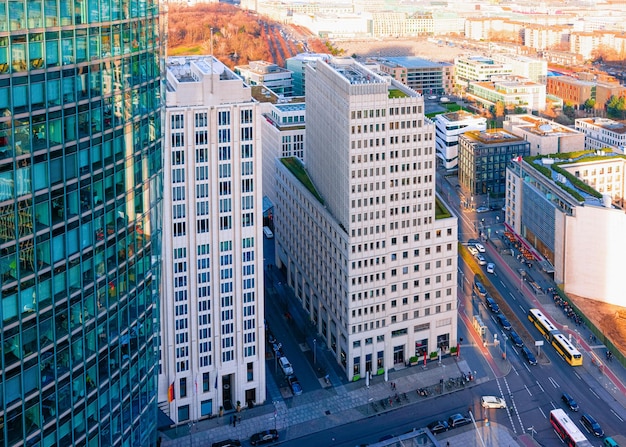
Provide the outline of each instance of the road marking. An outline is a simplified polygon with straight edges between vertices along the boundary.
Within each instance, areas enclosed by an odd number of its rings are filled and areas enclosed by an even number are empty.
[[[516,300],[516,298],[513,294],[509,292],[509,294],[513,300]]]
[[[552,384],[554,388],[560,388],[560,384],[559,386],[558,383],[551,377],[548,378],[551,383]]]
[[[545,391],[541,385],[537,380],[536,382],[541,391],[545,393]]]
[[[613,409],[609,410],[622,422],[624,422],[624,418],[623,420]]]
[[[523,364],[525,368],[526,368],[529,373],[531,372],[529,366],[524,363],[525,364]]]
[[[596,398],[600,399],[599,395],[595,393],[595,391],[593,389],[589,388],[591,392]]]
[[[522,311],[522,312],[526,313],[525,309],[520,305],[519,306]]]
[[[548,419],[546,415],[540,407],[539,406],[539,411],[541,412],[545,419]]]
[[[579,380],[583,380],[582,379],[577,372],[574,372],[574,373]]]
[[[556,409],[558,408],[554,402],[550,401],[552,402],[550,402],[553,408]]]
[[[530,391],[526,385],[524,385],[524,387],[530,396],[532,396],[532,392]]]

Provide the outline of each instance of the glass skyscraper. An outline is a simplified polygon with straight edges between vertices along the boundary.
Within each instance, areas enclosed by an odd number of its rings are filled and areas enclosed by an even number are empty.
[[[0,283],[1,289],[0,446],[131,446],[148,446],[156,443],[157,331],[157,309],[161,184],[161,95],[159,21],[159,3],[152,0],[0,0]]]

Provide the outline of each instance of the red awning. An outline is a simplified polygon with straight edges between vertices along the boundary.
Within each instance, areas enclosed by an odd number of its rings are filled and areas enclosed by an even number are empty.
[[[511,226],[504,222],[505,228],[515,236],[515,237],[522,245],[533,258],[538,261],[541,261],[542,257],[538,255],[532,246],[523,238],[514,231]]]

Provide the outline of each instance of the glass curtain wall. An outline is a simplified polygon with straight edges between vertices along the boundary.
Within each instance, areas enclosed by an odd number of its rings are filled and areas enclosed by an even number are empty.
[[[155,0],[0,0],[0,333],[0,445],[57,446],[147,446],[156,444],[157,328],[157,298],[161,186],[161,53],[159,3]]]

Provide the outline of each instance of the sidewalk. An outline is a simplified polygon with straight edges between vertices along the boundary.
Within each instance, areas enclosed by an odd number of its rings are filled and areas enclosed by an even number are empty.
[[[349,423],[420,401],[425,402],[438,395],[452,393],[462,388],[460,384],[448,385],[448,380],[457,378],[473,370],[466,360],[447,357],[440,362],[430,361],[425,368],[420,365],[389,372],[387,383],[382,375],[373,377],[367,389],[364,380],[310,392],[286,401],[282,400],[275,404],[271,403],[242,411],[240,421],[234,428],[230,423],[231,415],[201,421],[191,426],[182,426],[162,432],[162,447],[179,447],[191,445],[209,445],[213,442],[228,438],[244,440],[256,432],[275,427],[279,430],[284,445],[294,445],[294,439]],[[482,420],[479,424],[489,442],[485,445],[518,445],[506,428],[496,424],[486,425]],[[452,445],[479,445],[469,439],[477,438],[473,429],[468,433],[459,429],[438,436],[450,441]],[[486,374],[463,386],[471,386],[491,380]],[[420,388],[428,389],[429,396],[423,398],[415,391]],[[391,382],[395,383],[395,392],[391,387]],[[445,384],[441,391],[441,380]],[[396,392],[400,401],[396,401]]]

